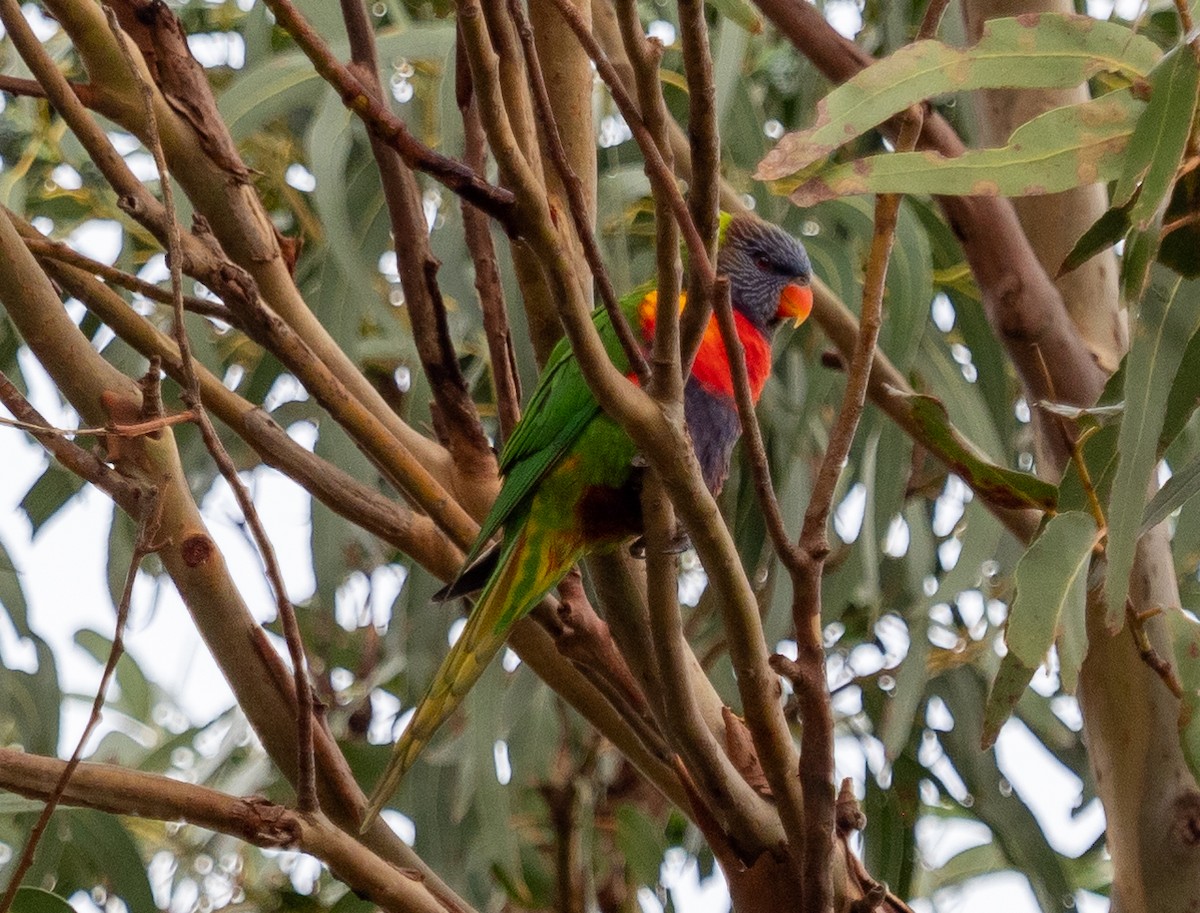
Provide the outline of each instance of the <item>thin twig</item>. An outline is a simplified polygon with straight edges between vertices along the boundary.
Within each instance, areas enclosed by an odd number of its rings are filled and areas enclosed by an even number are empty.
[[[719,218],[719,188],[720,142],[716,108],[716,89],[704,0],[680,0],[678,5],[680,32],[685,76],[688,88],[688,136],[692,174],[688,192],[689,209],[705,245],[709,262],[716,262]],[[689,265],[688,306],[682,320],[681,334],[682,361],[690,366],[710,319],[713,305],[711,284],[704,281],[697,267]],[[664,129],[663,141],[669,143]]]
[[[898,217],[901,195],[884,193],[876,199],[874,232],[864,280],[859,337],[849,369],[841,408],[831,431],[805,516],[799,542],[800,564],[792,574],[794,587],[793,614],[796,628],[798,657],[793,669],[803,722],[801,779],[803,783],[806,831],[803,844],[804,906],[805,913],[828,913],[833,907],[833,884],[829,864],[833,851],[835,810],[834,801],[833,715],[826,681],[821,606],[821,580],[829,547],[826,528],[838,479],[847,457],[863,411],[874,353],[882,320],[884,285]],[[909,114],[896,149],[911,151],[921,130],[920,108]]]
[[[650,374],[640,345],[623,313],[590,224],[582,183],[572,167],[565,151],[535,45],[533,29],[520,0],[508,0],[508,9],[523,49],[526,69],[536,111],[551,160],[562,182],[576,234],[583,248],[584,254],[629,364],[643,386],[649,386]]]
[[[399,275],[419,359],[433,395],[438,423],[457,468],[482,491],[495,484],[496,464],[459,362],[450,332],[446,309],[437,278],[440,263],[432,253],[419,184],[413,172],[393,148],[376,135],[371,135],[371,148],[379,173],[390,222]],[[342,15],[350,38],[352,68],[373,100],[383,105],[384,92],[379,77],[375,38],[364,0],[341,0]]]
[[[159,303],[174,304],[172,293],[129,273],[103,263],[78,252],[66,244],[47,238],[25,237],[26,246],[40,259],[47,258],[70,264]],[[192,296],[184,296],[185,309],[194,313],[220,320],[234,326],[237,322],[231,310],[220,303]]]
[[[99,723],[106,696],[118,663],[124,651],[123,638],[131,603],[133,589],[142,560],[158,548],[156,542],[159,525],[160,503],[157,493],[149,492],[139,502],[138,530],[126,575],[121,597],[117,606],[113,639],[87,722],[68,761],[59,774],[56,782],[37,820],[31,830],[20,859],[12,874],[4,895],[0,900],[0,913],[8,913],[23,879],[33,863],[39,842],[73,775],[81,761],[84,748]],[[157,384],[158,380],[156,373],[151,382]]]
[[[181,233],[176,217],[172,183],[159,135],[152,88],[142,77],[126,42],[114,11],[106,6],[109,25],[132,73],[138,81],[145,113],[148,145],[155,161],[168,220],[168,261],[175,312],[173,327],[184,375],[183,401],[196,415],[197,424],[207,449],[236,498],[262,557],[275,598],[292,663],[297,700],[298,781],[297,785],[298,807],[302,813],[318,811],[313,734],[313,694],[308,680],[306,656],[294,608],[288,598],[281,568],[253,501],[206,412],[185,323],[182,283],[182,256]]]
[[[500,442],[506,441],[520,417],[521,392],[515,352],[509,327],[506,303],[495,250],[486,217],[473,206],[463,204],[461,208],[466,246],[475,267],[475,286],[483,317],[483,325],[488,347],[500,427]],[[482,174],[486,168],[486,139],[471,81],[471,74],[460,36],[456,43],[456,98],[464,126],[464,163]]]
[[[511,233],[515,232],[513,193],[492,185],[464,164],[437,153],[414,138],[403,121],[394,115],[369,89],[350,68],[340,63],[316,30],[290,0],[264,0],[279,25],[289,33],[312,63],[317,72],[338,91],[347,107],[359,116],[370,131],[398,152],[408,166],[428,174],[452,191],[494,218]]]

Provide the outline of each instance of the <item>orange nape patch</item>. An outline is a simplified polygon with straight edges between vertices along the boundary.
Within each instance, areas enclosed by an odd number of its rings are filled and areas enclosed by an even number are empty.
[[[715,316],[712,315],[706,328],[692,368],[692,376],[710,392],[729,397],[734,395],[731,367]],[[771,349],[769,340],[739,312],[734,311],[734,319],[738,337],[743,346],[752,399],[757,402],[771,370]],[[656,289],[647,293],[639,304],[638,312],[643,338],[648,342],[652,339],[656,324],[658,297]],[[680,294],[680,311],[686,305],[686,294]]]

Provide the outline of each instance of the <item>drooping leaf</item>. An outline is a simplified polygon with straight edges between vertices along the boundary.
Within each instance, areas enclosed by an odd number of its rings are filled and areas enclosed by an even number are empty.
[[[892,391],[892,396],[905,400],[911,409],[914,420],[922,432],[922,442],[940,457],[950,468],[990,502],[1013,508],[1031,507],[1042,510],[1052,509],[1056,503],[1057,488],[1029,473],[1025,473],[995,465],[982,456],[949,422],[945,406],[936,397],[920,394],[908,394]]]
[[[1140,183],[1140,191],[1130,210],[1131,222],[1141,230],[1146,230],[1170,191],[1179,164],[1184,154],[1195,114],[1200,83],[1200,66],[1190,46],[1182,45],[1175,48],[1150,74],[1151,97],[1132,137],[1122,173],[1113,196],[1114,206],[1123,206],[1131,200]]]
[[[1097,254],[1113,245],[1126,235],[1130,226],[1129,214],[1126,208],[1114,207],[1108,210],[1081,236],[1063,262],[1056,276],[1061,277],[1077,268]]]
[[[1168,396],[1162,430],[1159,437],[1157,451],[1160,456],[1164,454],[1187,424],[1200,402],[1200,333],[1189,340],[1173,382]]]
[[[51,461],[41,476],[29,490],[21,501],[20,506],[29,519],[35,533],[76,495],[82,490],[84,483],[78,476],[63,467],[56,461]]]
[[[1080,104],[1053,109],[1019,126],[1005,146],[991,149],[970,150],[954,158],[930,151],[877,155],[821,170],[792,191],[790,197],[797,206],[808,206],[833,197],[874,192],[991,196],[1022,196],[1052,193],[1116,178],[1122,161],[1121,153],[1127,147],[1143,106],[1129,91],[1118,91]]]
[[[773,181],[804,176],[806,170],[849,141],[914,104],[944,93],[990,88],[1073,87],[1101,71],[1114,71],[1132,80],[1145,78],[1162,55],[1153,42],[1119,25],[1084,16],[1045,14],[989,21],[978,44],[962,50],[933,40],[916,42],[873,64],[831,92],[819,105],[813,127],[785,136],[761,164],[756,177]]]
[[[716,10],[720,19],[730,21],[741,27],[745,31],[756,35],[761,33],[763,29],[763,21],[761,16],[755,8],[745,0],[708,0],[708,4]]]
[[[994,745],[1000,731],[1011,716],[1016,705],[1023,695],[1037,670],[1037,666],[1029,667],[1015,654],[1011,652],[1004,656],[989,691],[983,717],[980,745],[982,749],[989,749]]]
[[[663,840],[662,829],[649,818],[644,811],[633,805],[625,804],[616,811],[616,841],[634,876],[644,885],[652,887],[658,883],[660,867],[666,847]]]
[[[1138,532],[1139,537],[1164,520],[1176,509],[1180,507],[1200,491],[1200,459],[1196,459],[1174,473],[1171,477],[1146,505]]]
[[[1107,621],[1110,628],[1119,629],[1123,623],[1129,579],[1151,476],[1158,458],[1157,448],[1170,388],[1189,341],[1200,327],[1200,282],[1183,280],[1162,266],[1153,267],[1151,284],[1143,297],[1132,332],[1131,348],[1127,359],[1125,383],[1126,414],[1118,436],[1118,462],[1107,509],[1108,530]]]
[[[977,750],[981,740],[985,684],[978,670],[968,665],[946,672],[934,682],[936,692],[946,704],[954,720],[953,729],[938,735],[972,798],[971,813],[991,829],[994,839],[1011,865],[1027,877],[1042,910],[1061,908],[1063,898],[1073,895],[1065,868],[1066,860],[1051,847],[1029,807],[1015,790],[1004,788],[995,752]]]
[[[1095,520],[1087,513],[1072,511],[1051,518],[1039,536],[1020,559],[1015,570],[1016,595],[1011,604],[1006,632],[1009,653],[1005,656],[989,697],[983,733],[985,747],[993,742],[1015,703],[1064,627],[1075,626],[1084,618],[1087,574],[1097,533]],[[1076,669],[1063,676],[1074,681]]]

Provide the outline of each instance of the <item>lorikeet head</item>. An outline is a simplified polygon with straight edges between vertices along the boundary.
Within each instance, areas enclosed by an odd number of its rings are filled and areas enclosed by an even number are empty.
[[[792,318],[798,323],[807,318],[812,308],[811,265],[804,246],[784,230],[751,215],[739,215],[730,220],[724,230],[718,261],[718,270],[729,278],[732,306],[765,334],[786,318]]]

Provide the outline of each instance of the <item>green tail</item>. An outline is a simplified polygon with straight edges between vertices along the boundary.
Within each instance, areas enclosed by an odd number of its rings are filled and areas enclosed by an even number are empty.
[[[370,798],[362,826],[364,832],[399,786],[403,778],[440,727],[453,713],[504,643],[512,625],[531,610],[544,595],[561,580],[582,555],[584,549],[543,541],[553,536],[531,531],[528,523],[503,546],[498,568],[481,594],[462,633],[443,662],[426,694],[421,699],[410,722],[395,745],[389,764]]]

